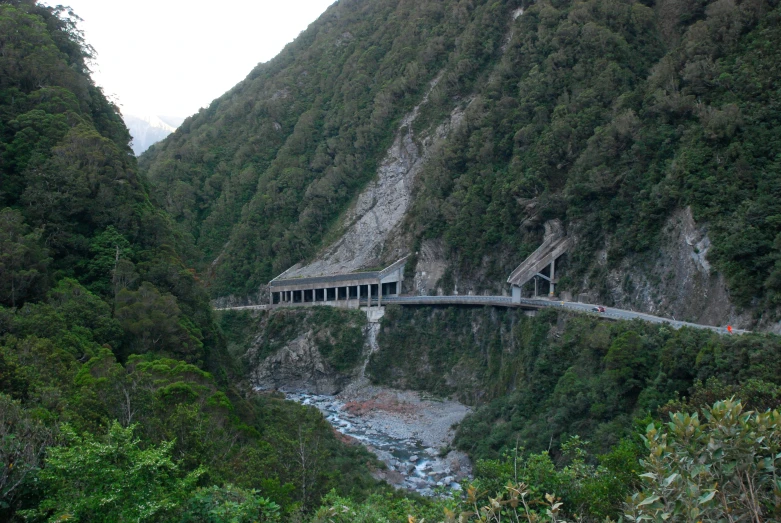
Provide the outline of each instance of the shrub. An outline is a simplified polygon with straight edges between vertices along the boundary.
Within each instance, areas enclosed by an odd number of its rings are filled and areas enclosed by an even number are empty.
[[[764,521],[781,516],[781,481],[778,477],[781,446],[781,416],[777,410],[762,413],[746,411],[738,400],[717,401],[712,407],[703,409],[704,423],[698,415],[679,412],[669,416],[671,420],[664,428],[649,424],[645,438],[650,453],[648,459],[642,462],[646,471],[642,476],[646,488],[632,496],[626,508],[626,520],[631,521],[677,522],[692,521]]]

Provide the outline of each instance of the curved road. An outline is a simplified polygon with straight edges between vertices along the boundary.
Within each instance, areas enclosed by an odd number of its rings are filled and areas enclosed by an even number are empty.
[[[565,302],[542,299],[521,299],[519,303],[513,303],[511,297],[501,296],[405,296],[393,297],[382,297],[382,304],[417,305],[450,305],[483,306],[518,307],[533,310],[548,308],[562,309],[576,312],[589,314],[607,319],[620,320],[629,320],[638,319],[654,323],[665,323],[675,328],[687,327],[701,329],[707,329],[722,334],[729,334],[727,328],[686,322],[643,313],[607,307],[605,312],[601,313],[593,311],[596,305],[572,302]],[[216,310],[227,310],[268,309],[269,305],[253,305],[249,306],[228,307]],[[749,332],[745,330],[732,329],[732,334],[741,334]],[[296,304],[300,306],[325,305],[321,302],[317,304]],[[377,304],[377,300],[373,299],[372,304]]]
[[[540,299],[521,299],[519,304],[513,303],[511,297],[497,296],[401,296],[399,297],[384,297],[382,301],[386,303],[397,303],[403,305],[486,305],[527,308],[532,309],[555,308],[590,314],[605,318],[617,320],[627,320],[638,319],[654,323],[666,323],[675,328],[687,327],[711,330],[723,334],[728,334],[727,328],[686,322],[627,310],[612,308],[606,308],[605,312],[599,313],[592,310],[596,305],[572,302],[565,302]],[[748,332],[744,330],[733,329],[732,334],[740,334]]]

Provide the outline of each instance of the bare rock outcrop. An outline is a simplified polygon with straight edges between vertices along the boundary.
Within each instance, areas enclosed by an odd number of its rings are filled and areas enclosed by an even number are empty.
[[[304,266],[293,267],[285,273],[286,277],[306,277],[339,274],[384,265],[398,259],[407,254],[407,242],[401,238],[401,224],[409,208],[412,197],[413,182],[436,146],[444,141],[452,128],[461,122],[464,113],[460,108],[453,111],[450,118],[430,134],[417,138],[414,134],[412,125],[417,118],[421,107],[428,102],[428,92],[419,105],[404,117],[394,139],[378,169],[377,176],[359,196],[356,202],[347,212],[340,222],[344,232],[339,239],[323,250],[316,260]],[[438,77],[431,82],[429,94],[439,81]]]
[[[609,296],[616,307],[637,310],[657,315],[709,325],[723,325],[730,324],[737,327],[747,327],[750,323],[750,316],[739,313],[731,302],[724,277],[713,269],[706,258],[711,245],[706,224],[696,224],[690,207],[676,211],[669,219],[662,230],[659,249],[651,254],[627,256],[617,268],[608,272],[607,284]],[[596,261],[604,267],[607,263],[607,254],[605,249]]]
[[[287,344],[275,353],[269,356],[252,370],[252,380],[255,386],[262,389],[279,389],[295,391],[306,391],[319,394],[334,394],[339,392],[353,376],[336,372],[321,355],[315,343],[312,331],[308,331]]]
[[[443,240],[427,240],[421,243],[421,247],[417,254],[418,258],[414,280],[414,293],[421,295],[428,295],[433,289],[438,295],[442,289],[437,289],[437,284],[444,274],[448,266],[444,244]]]
[[[252,385],[257,388],[332,395],[340,392],[350,383],[363,376],[366,359],[371,352],[378,325],[366,322],[366,317],[359,311],[341,312],[335,320],[331,314],[322,315],[312,308],[302,308],[253,313],[255,318],[252,337],[243,357],[249,366]]]

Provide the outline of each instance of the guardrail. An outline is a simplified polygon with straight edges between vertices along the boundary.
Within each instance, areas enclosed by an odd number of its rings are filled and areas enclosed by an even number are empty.
[[[735,329],[731,331],[724,327],[698,324],[661,317],[643,313],[618,309],[609,309],[604,312],[597,312],[591,310],[595,305],[572,302],[521,298],[519,301],[513,302],[512,298],[503,296],[470,296],[421,296],[387,297],[383,298],[383,303],[392,303],[404,305],[476,305],[514,307],[537,309],[552,308],[590,314],[597,317],[615,320],[629,320],[636,319],[661,324],[667,324],[674,328],[686,327],[710,330],[722,334],[744,334],[751,331]],[[378,303],[373,299],[373,304]]]
[[[412,305],[417,304],[429,304],[484,305],[517,306],[518,304],[513,303],[511,297],[497,296],[471,296],[467,295],[465,296],[389,296],[381,298],[383,303],[395,303]],[[373,303],[378,302],[374,298]]]
[[[659,324],[666,324],[673,328],[679,328],[686,327],[710,330],[722,334],[744,334],[751,331],[733,329],[731,332],[725,327],[696,324],[637,312],[618,309],[608,309],[604,312],[596,312],[591,309],[596,306],[577,302],[566,302],[547,300],[522,298],[514,303],[511,297],[503,296],[473,296],[467,295],[461,296],[451,295],[449,296],[386,296],[381,299],[381,304],[416,305],[457,305],[513,307],[532,309],[552,308],[588,314],[602,318],[614,320],[630,320],[637,319]],[[268,305],[243,306],[222,308],[216,310],[268,309]],[[359,300],[359,306],[376,306],[379,302],[374,296],[371,301],[364,297]],[[294,303],[298,306],[331,305],[338,302]]]

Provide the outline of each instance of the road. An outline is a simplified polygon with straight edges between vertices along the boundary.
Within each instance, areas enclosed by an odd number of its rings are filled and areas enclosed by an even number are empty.
[[[511,297],[497,296],[401,296],[399,297],[383,297],[383,303],[395,303],[403,305],[478,305],[516,307],[535,309],[551,308],[569,310],[615,320],[629,320],[638,319],[654,323],[665,323],[674,328],[686,327],[711,330],[723,334],[728,334],[727,328],[715,326],[691,323],[632,311],[608,307],[604,313],[598,313],[592,310],[597,305],[572,302],[566,302],[541,299],[521,299],[520,304],[513,304]],[[741,334],[749,332],[744,330],[733,329],[732,334]]]
[[[396,304],[409,306],[418,305],[424,306],[431,305],[444,305],[516,307],[533,310],[553,308],[588,314],[602,318],[614,320],[630,320],[637,319],[653,323],[667,324],[673,328],[686,327],[709,330],[722,334],[729,334],[726,327],[706,325],[686,322],[638,312],[614,308],[606,308],[605,312],[599,313],[592,310],[597,305],[572,302],[566,302],[543,299],[521,299],[519,303],[513,303],[511,297],[501,296],[416,296],[382,297],[382,304]],[[216,310],[267,310],[269,305],[252,305],[222,308]],[[750,331],[733,329],[731,334],[743,334]],[[303,306],[311,306],[316,304],[297,304]],[[378,304],[375,297],[373,304]],[[362,302],[366,302],[365,297]]]

